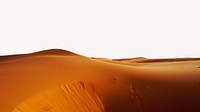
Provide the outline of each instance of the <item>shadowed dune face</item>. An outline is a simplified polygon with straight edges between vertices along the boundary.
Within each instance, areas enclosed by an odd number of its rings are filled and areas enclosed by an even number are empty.
[[[200,59],[176,59],[165,61],[167,60],[153,60],[144,58],[117,60],[90,58],[66,51],[53,49],[55,50],[47,50],[29,54],[14,56],[8,56],[0,57],[0,112],[77,112],[138,112],[200,112],[200,75]],[[152,60],[149,63],[148,60]]]

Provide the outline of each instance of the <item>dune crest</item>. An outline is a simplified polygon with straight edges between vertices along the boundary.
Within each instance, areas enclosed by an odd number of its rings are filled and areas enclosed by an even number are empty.
[[[44,50],[36,52],[24,54],[18,54],[10,55],[0,56],[0,62],[2,62],[12,60],[20,59],[34,56],[44,56],[49,55],[64,56],[82,56],[75,53],[65,50],[59,49],[50,49],[48,50]]]
[[[78,55],[74,53],[66,50],[60,49],[48,49],[50,50],[45,50],[32,53],[30,54],[35,55]]]
[[[102,112],[105,110],[104,109],[103,105],[98,97],[87,85],[82,82],[78,81],[74,82],[72,82],[64,85],[57,88],[52,89],[38,94],[30,98],[25,101],[21,101],[23,102],[17,106],[12,112],[57,112]]]

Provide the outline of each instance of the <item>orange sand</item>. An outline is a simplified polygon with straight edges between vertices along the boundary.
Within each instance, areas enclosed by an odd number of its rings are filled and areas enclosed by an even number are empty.
[[[68,51],[56,49],[53,49],[29,54],[5,56],[0,56],[0,112],[200,112],[200,58],[160,59],[135,58],[129,59],[116,59],[114,60],[102,58],[90,58],[73,53]]]

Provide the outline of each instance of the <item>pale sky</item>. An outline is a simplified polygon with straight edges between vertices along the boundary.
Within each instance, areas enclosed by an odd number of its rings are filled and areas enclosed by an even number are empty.
[[[134,57],[162,58],[183,57],[200,57],[200,0],[0,0],[0,55],[4,55],[35,52],[46,49],[56,48],[68,50],[80,54],[91,57],[121,58]]]

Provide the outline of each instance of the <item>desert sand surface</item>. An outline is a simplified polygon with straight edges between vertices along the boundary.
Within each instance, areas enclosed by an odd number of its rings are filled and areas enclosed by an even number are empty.
[[[51,49],[33,53],[4,56],[0,56],[0,112],[200,112],[200,58],[186,58],[164,59],[150,59],[142,57],[137,58],[121,59],[91,58],[64,50],[56,49]]]

